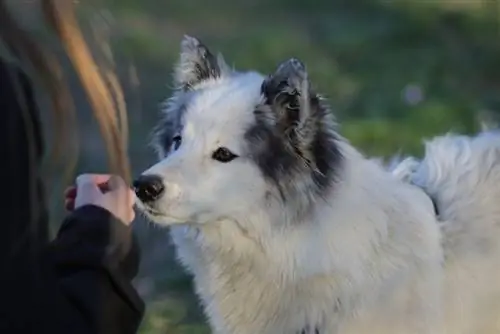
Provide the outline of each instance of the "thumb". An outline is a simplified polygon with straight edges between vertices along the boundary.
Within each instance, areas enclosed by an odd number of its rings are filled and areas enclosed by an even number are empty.
[[[108,181],[107,183],[109,192],[110,191],[114,191],[126,188],[128,188],[125,182],[121,177],[114,175],[112,175]]]
[[[122,205],[131,206],[133,205],[133,192],[124,180],[124,179],[118,176],[114,175],[110,177],[108,183],[108,187],[109,191],[115,199],[119,201]]]
[[[108,181],[108,188],[110,191],[117,190],[125,185],[125,181],[120,177],[112,174]]]

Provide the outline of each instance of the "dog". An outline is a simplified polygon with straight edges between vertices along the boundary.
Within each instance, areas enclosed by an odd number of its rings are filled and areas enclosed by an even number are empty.
[[[228,66],[223,57],[212,53],[203,42],[186,35],[181,43],[180,59],[174,70],[175,91],[162,107],[162,116],[154,132],[153,144],[158,154],[158,162],[145,171],[134,182],[140,210],[153,222],[169,227],[179,260],[194,277],[195,287],[213,332],[219,334],[428,334],[432,333],[469,334],[500,333],[500,203],[500,135],[492,131],[474,136],[445,135],[428,141],[423,159],[409,158],[386,167],[366,157],[341,136],[327,101],[312,87],[305,64],[294,58],[283,62],[269,76],[253,71],[238,71]]]

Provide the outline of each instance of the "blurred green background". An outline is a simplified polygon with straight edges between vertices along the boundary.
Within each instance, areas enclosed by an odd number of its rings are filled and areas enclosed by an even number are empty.
[[[177,58],[181,36],[188,34],[198,37],[214,51],[221,51],[229,63],[240,69],[255,69],[265,73],[272,71],[279,62],[291,57],[299,57],[307,64],[313,84],[329,99],[341,126],[341,132],[366,154],[384,157],[399,153],[422,154],[423,140],[434,135],[450,131],[466,133],[477,131],[480,120],[495,121],[500,109],[500,2],[495,0],[257,0],[91,0],[79,4],[79,12],[88,37],[96,23],[106,22],[120,77],[125,89],[130,121],[130,155],[134,173],[138,173],[154,162],[153,152],[148,146],[150,130],[157,120],[159,103],[169,95],[172,65]],[[193,293],[190,279],[175,262],[167,231],[138,219],[136,227],[143,249],[142,268],[135,284],[149,305],[141,330],[143,334],[209,333]],[[80,119],[81,153],[77,171],[100,171],[106,168],[105,152],[94,123],[89,116],[88,106],[77,81],[68,68],[70,84],[75,95]],[[50,43],[30,11],[33,2],[18,2],[14,4],[20,12],[19,18],[43,40]],[[60,192],[52,187],[54,227],[61,216]]]

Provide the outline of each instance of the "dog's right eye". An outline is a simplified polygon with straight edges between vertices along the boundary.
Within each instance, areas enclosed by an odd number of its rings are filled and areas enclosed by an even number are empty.
[[[174,151],[178,149],[180,146],[182,142],[182,137],[179,135],[177,135],[172,138],[172,146],[171,146]]]
[[[229,162],[238,157],[237,155],[233,153],[228,149],[224,147],[219,147],[218,149],[213,152],[212,157],[215,160],[225,163]]]

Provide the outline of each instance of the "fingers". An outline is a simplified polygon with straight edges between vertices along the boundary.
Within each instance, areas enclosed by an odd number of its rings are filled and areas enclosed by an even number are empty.
[[[66,210],[69,211],[73,211],[75,207],[75,200],[73,199],[65,199],[65,201],[64,205]]]
[[[91,182],[92,182],[97,185],[100,184],[106,183],[114,176],[110,174],[83,174],[77,177],[77,183],[79,178],[82,178]]]
[[[107,192],[109,189],[108,183],[109,181],[113,176],[108,174],[82,174],[77,177],[76,182],[77,188],[83,185],[88,185],[90,188],[90,184],[92,184],[93,188],[98,187],[101,191],[102,192]]]
[[[77,187],[75,186],[69,186],[64,192],[64,198],[67,199],[72,199],[76,198],[77,194]],[[109,191],[110,189],[108,183],[102,183],[97,185],[100,190],[104,193]]]
[[[92,176],[92,175],[85,174],[77,177],[76,181],[77,189],[77,197],[84,196],[97,196],[101,194],[103,194],[102,193],[95,182]]]
[[[93,203],[99,206],[103,206],[112,212],[118,214],[118,208],[123,207],[126,211],[130,210],[129,214],[125,214],[124,220],[128,221],[132,221],[135,214],[133,207],[135,200],[135,194],[122,178],[118,176],[106,174],[84,174],[77,177],[76,182],[76,186],[71,186],[66,189],[64,193],[64,205],[67,211],[71,211],[87,203]]]
[[[98,205],[103,199],[103,193],[95,182],[97,180],[101,180],[104,178],[98,178],[91,174],[84,174],[77,176],[76,181],[77,193],[74,199],[74,207],[75,209],[85,205],[92,204]],[[68,202],[69,207],[72,202]]]
[[[71,186],[67,188],[66,189],[64,193],[64,197],[67,198],[75,198],[77,193],[77,188],[75,186]]]

